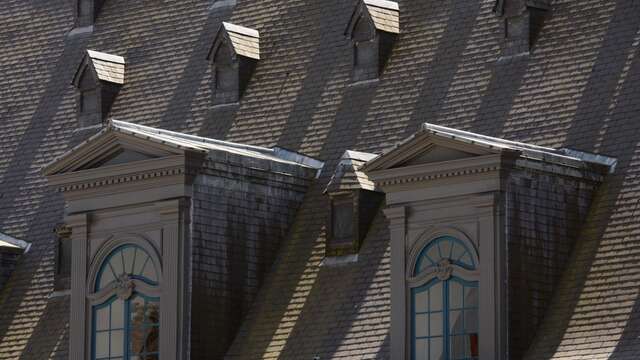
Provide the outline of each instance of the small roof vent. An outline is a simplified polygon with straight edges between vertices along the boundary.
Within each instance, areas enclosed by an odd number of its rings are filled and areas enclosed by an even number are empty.
[[[78,90],[77,105],[78,118],[81,126],[89,126],[101,124],[106,117],[120,89],[124,83],[125,77],[125,61],[123,57],[91,50],[87,50],[74,76],[72,83]]]
[[[207,56],[212,65],[213,81],[211,85],[214,105],[231,104],[237,104],[247,87],[257,63],[260,58],[259,31],[230,23],[223,22]]]

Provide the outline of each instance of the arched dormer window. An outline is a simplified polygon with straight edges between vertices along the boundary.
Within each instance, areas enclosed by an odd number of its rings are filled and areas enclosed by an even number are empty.
[[[159,359],[160,311],[159,271],[156,259],[140,246],[127,243],[114,249],[103,261],[95,278],[94,293],[89,296],[92,303],[92,316],[91,325],[92,337],[91,360],[114,359]]]
[[[410,337],[411,359],[418,360],[434,359],[453,360],[475,360],[479,358],[478,343],[479,314],[478,291],[478,280],[479,276],[477,255],[473,245],[453,236],[440,236],[428,242],[418,253],[408,280],[410,291]]]

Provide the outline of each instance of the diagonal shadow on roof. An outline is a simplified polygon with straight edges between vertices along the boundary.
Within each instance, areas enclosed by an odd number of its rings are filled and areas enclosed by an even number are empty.
[[[470,39],[477,22],[480,11],[482,5],[480,1],[475,1],[469,6],[461,6],[453,2],[446,2],[449,14],[445,29],[438,42],[435,54],[422,70],[427,76],[423,81],[417,97],[418,101],[412,110],[412,115],[406,126],[403,138],[410,136],[417,131],[420,125],[426,121],[432,121],[439,118],[439,112],[441,108],[456,74],[463,53]],[[408,8],[406,13],[425,11],[420,9],[412,9],[413,6],[424,7],[418,2],[405,3]]]

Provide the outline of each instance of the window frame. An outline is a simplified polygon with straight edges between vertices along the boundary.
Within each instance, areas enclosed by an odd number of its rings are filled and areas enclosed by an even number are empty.
[[[480,297],[481,282],[480,273],[481,266],[478,249],[470,237],[458,229],[451,227],[443,227],[433,231],[426,230],[413,245],[408,255],[406,264],[405,283],[405,322],[405,346],[407,359],[414,359],[415,344],[414,339],[414,303],[413,299],[414,291],[436,280],[434,284],[441,282],[444,290],[445,283],[453,279],[463,283],[473,283],[478,289],[478,296]],[[416,271],[423,252],[433,243],[443,238],[452,238],[462,244],[470,254],[475,268],[470,269],[451,263],[446,267],[435,266],[437,271],[424,271],[420,273]],[[447,345],[446,333],[443,328],[443,348]],[[478,340],[482,331],[478,324]],[[481,310],[481,302],[478,298],[478,309]],[[445,304],[443,304],[443,313],[445,313]],[[444,355],[449,354],[445,349]],[[439,279],[446,277],[446,280]]]
[[[416,315],[414,297],[415,291],[426,286],[430,288],[440,283],[442,287],[443,301],[442,306],[443,320],[446,325],[449,316],[448,309],[448,292],[448,286],[451,281],[456,281],[466,286],[478,288],[478,297],[480,293],[480,263],[476,246],[466,235],[454,229],[450,228],[445,230],[436,232],[420,238],[413,247],[408,264],[406,278],[406,309],[410,310],[406,312],[407,358],[414,360],[416,344],[414,332]],[[428,250],[431,246],[447,238],[459,243],[471,257],[473,269],[453,262],[446,262],[442,267],[440,263],[427,267],[436,271],[425,271],[419,272],[417,268],[423,258],[423,253]],[[449,331],[448,326],[443,325],[442,334],[443,355],[449,360],[448,355]],[[478,324],[477,337],[480,338],[480,329]],[[480,302],[478,298],[477,308],[479,312]]]

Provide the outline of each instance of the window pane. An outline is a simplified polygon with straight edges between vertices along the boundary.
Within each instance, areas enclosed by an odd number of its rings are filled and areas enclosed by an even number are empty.
[[[426,253],[426,254],[431,261],[435,264],[441,259],[441,258],[438,246],[434,244]]]
[[[124,334],[124,330],[117,330],[111,332],[111,342],[110,346],[111,352],[111,356],[122,356],[123,354],[123,347],[124,343],[123,340]]]
[[[462,309],[463,288],[461,284],[456,281],[449,281],[449,305],[451,309]]]
[[[430,341],[430,360],[438,360],[443,359],[443,339],[444,338],[441,337],[437,338],[432,338]]]
[[[422,291],[417,291],[414,296],[415,311],[418,312],[425,312],[427,311],[428,303],[428,299],[429,291],[427,290],[420,290]]]
[[[451,259],[454,261],[458,261],[462,256],[465,252],[465,248],[458,243],[456,242],[454,242]]]
[[[99,358],[104,357],[108,357],[109,355],[109,332],[107,331],[105,332],[100,332],[96,333],[96,337],[95,339],[96,343],[95,348],[96,357]]]
[[[96,318],[95,322],[96,330],[104,330],[109,329],[109,306],[105,306],[96,310]]]
[[[133,268],[132,270],[134,259],[134,257],[136,250],[134,247],[128,247],[124,249],[123,250],[122,255],[123,255],[125,267],[124,268],[126,273],[131,274],[133,273]]]
[[[416,340],[415,341],[415,359],[418,360],[428,360],[428,345],[429,339],[418,339]]]
[[[473,307],[477,307],[478,305],[478,288],[474,287],[465,287],[465,306],[466,308]]]
[[[111,305],[111,329],[119,329],[124,328],[124,309],[123,311],[124,306],[123,301],[117,298]]]
[[[449,312],[449,328],[450,334],[461,334],[463,331],[463,324],[462,311],[458,310],[454,310]]]
[[[351,242],[353,235],[353,226],[354,222],[353,213],[353,205],[349,202],[340,202],[342,203],[333,204],[332,211],[332,237],[334,242]]]
[[[450,336],[451,346],[451,355],[452,359],[464,359],[469,356],[469,353],[467,343],[467,336]]]
[[[428,327],[427,320],[428,322],[427,314],[418,314],[415,318],[415,336],[418,337],[424,337],[428,336]]]
[[[430,336],[439,336],[443,334],[443,313],[439,312],[440,313],[434,313],[430,314]]]
[[[111,258],[110,263],[116,276],[121,276],[124,272],[124,270],[122,262],[122,258],[120,253],[115,253]]]
[[[451,255],[451,240],[446,239],[448,240],[443,240],[438,243],[440,247],[440,253],[442,258],[450,259]]]
[[[115,280],[115,278],[111,269],[108,266],[104,268],[101,274],[100,281],[98,285],[97,289],[101,289],[114,280]]]
[[[146,263],[150,261],[148,255],[146,254],[142,254],[138,252],[134,266],[133,274],[138,275],[142,275],[143,270],[146,265]]]
[[[157,302],[150,302],[147,304],[146,319],[147,324],[159,324],[159,306]]]
[[[464,314],[465,330],[466,333],[477,333],[478,325],[478,310],[474,309],[472,310],[466,310]]]
[[[429,290],[430,305],[429,307],[430,311],[442,311],[443,300],[442,287],[442,282],[438,282],[438,283],[432,286]]]
[[[153,263],[152,263],[150,259],[143,270],[142,276],[146,278],[151,281],[156,282],[157,278],[155,270]]]

